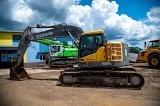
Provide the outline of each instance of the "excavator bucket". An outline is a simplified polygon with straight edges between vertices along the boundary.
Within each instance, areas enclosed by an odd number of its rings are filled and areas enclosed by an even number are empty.
[[[24,68],[23,67],[24,65],[23,60],[19,66],[14,65],[17,63],[14,61],[11,62],[12,67],[10,69],[10,79],[13,80],[21,81],[27,79],[31,78]]]
[[[13,80],[21,81],[24,80],[31,78],[24,68],[20,67],[13,67],[15,68],[10,68],[10,79]]]

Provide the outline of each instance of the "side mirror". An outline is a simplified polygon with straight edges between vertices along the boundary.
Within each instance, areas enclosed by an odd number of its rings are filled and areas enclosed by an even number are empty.
[[[144,42],[144,48],[146,48],[146,42]]]

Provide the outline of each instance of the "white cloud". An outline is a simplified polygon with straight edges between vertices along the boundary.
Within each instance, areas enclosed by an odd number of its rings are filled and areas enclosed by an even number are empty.
[[[27,6],[23,0],[13,0],[15,1],[11,0],[9,1],[13,4],[15,5],[12,5],[11,11],[12,13],[12,19],[15,21],[19,22],[26,23],[26,24],[30,22],[30,17],[31,19],[33,15],[33,11]]]
[[[91,7],[87,5],[83,6],[81,5],[73,5],[69,8],[69,12],[68,16],[66,20],[67,23],[71,23],[77,25],[81,27],[86,31],[86,30],[101,29],[104,27],[105,23],[104,22],[106,18],[107,20],[107,17],[113,13],[116,13],[118,10],[118,4],[115,4],[117,3],[113,1],[110,3],[109,1],[105,0],[93,0],[92,3]]]
[[[147,25],[141,21],[136,21],[124,14],[118,15],[117,13],[119,5],[114,1],[112,2],[110,2],[106,0],[93,0],[90,8],[89,6],[72,5],[69,10],[69,14],[67,18],[67,22],[72,24],[77,25],[81,27],[86,31],[88,30],[101,29],[105,30],[106,35],[109,40],[121,40],[130,44],[131,45],[135,45],[139,46],[138,43],[138,42],[148,40],[151,38],[158,38],[159,35],[156,34],[159,33],[159,27],[158,29],[157,25]],[[153,20],[153,16],[158,16],[159,12],[153,9],[150,13],[150,21],[158,22],[158,18],[160,17],[156,17],[156,20]]]
[[[152,22],[156,24],[160,24],[160,7],[154,7],[156,8],[152,8],[148,13],[147,11],[147,16],[150,22]]]
[[[89,30],[93,29],[93,20],[91,16],[91,7],[87,6],[89,5],[84,6],[78,5],[72,5],[69,9],[69,13],[66,20],[67,23],[79,26],[83,28],[83,30]]]
[[[117,14],[119,5],[114,1],[110,2],[107,0],[93,0],[91,6],[87,5],[83,6],[78,4],[81,0],[46,0],[40,0],[42,1],[36,0],[9,0],[11,4],[11,8],[12,20],[19,22],[26,26],[39,24],[50,25],[56,23],[62,23],[66,22],[68,24],[79,26],[85,31],[100,29],[104,30],[108,40],[116,40],[125,42],[129,44],[130,45],[137,45],[142,44],[142,41],[153,39],[160,37],[160,7],[153,8],[148,12],[146,13],[147,17],[146,21],[145,22],[140,20],[138,21],[133,19],[125,14],[120,14],[122,15]],[[149,24],[147,23],[146,25],[146,22],[150,22]]]

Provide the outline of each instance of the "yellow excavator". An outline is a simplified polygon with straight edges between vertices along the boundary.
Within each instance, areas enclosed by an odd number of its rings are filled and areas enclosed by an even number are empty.
[[[86,32],[83,32],[79,27],[67,25],[65,24],[66,25],[62,25],[59,27],[54,27],[54,29],[56,29],[57,34],[55,34],[57,36],[61,34],[66,36],[68,35],[73,38],[78,47],[78,67],[75,67],[67,68],[63,71],[61,71],[59,78],[59,82],[63,85],[91,85],[108,86],[117,87],[121,86],[124,87],[141,88],[144,84],[145,82],[143,76],[137,72],[136,71],[135,69],[122,67],[122,66],[126,66],[129,64],[128,51],[128,45],[124,43],[120,42],[112,42],[106,41],[103,30],[98,30]],[[21,54],[19,51],[18,54],[19,58],[13,62],[14,64],[12,68],[10,70],[10,79],[15,80],[23,80],[31,77],[27,74],[27,73],[23,67],[23,65],[20,65],[22,60],[22,58],[27,47],[22,48],[25,45],[21,43],[23,42],[30,41],[34,38],[34,39],[38,39],[34,36],[38,36],[40,35],[42,36],[38,38],[44,38],[46,36],[54,36],[54,31],[56,31],[52,29],[48,31],[44,31],[51,35],[44,34],[44,32],[42,32],[36,34],[32,34],[30,29],[32,27],[27,27],[27,28],[22,35],[22,39],[21,39],[19,47],[18,47],[18,51],[21,50]],[[49,33],[52,30],[52,34]],[[58,35],[58,31],[58,30],[60,31]]]
[[[150,41],[148,47],[147,45],[147,49],[146,46],[146,41],[144,44],[146,49],[143,49],[145,50],[140,51],[138,57],[137,61],[138,60],[146,63],[148,63],[150,68],[160,69],[160,39],[155,39],[157,40],[152,40]]]

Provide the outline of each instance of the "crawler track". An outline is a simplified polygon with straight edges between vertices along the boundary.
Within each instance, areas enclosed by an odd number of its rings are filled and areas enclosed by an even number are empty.
[[[66,67],[73,67],[73,65],[77,64],[77,60],[70,58],[64,58],[60,59],[50,60],[48,63],[48,65],[52,68]]]
[[[104,69],[99,70],[93,69],[85,70],[83,69],[74,68],[70,69],[66,69],[65,71],[62,71],[59,77],[60,83],[63,85],[71,86],[76,85],[78,84],[79,86],[94,85],[103,86],[120,87],[124,87],[139,88],[143,87],[143,86],[145,82],[143,76],[136,72],[134,69],[130,68],[119,68],[103,70]]]
[[[55,65],[50,65],[50,68],[62,68],[73,67],[73,64],[65,64],[67,65],[63,64],[57,64]]]

